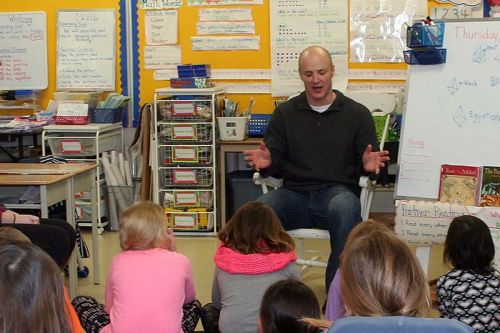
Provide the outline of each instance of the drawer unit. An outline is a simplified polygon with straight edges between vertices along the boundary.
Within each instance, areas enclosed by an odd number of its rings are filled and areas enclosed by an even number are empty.
[[[212,165],[213,159],[213,152],[211,146],[159,146],[160,154],[161,159],[159,161],[160,165],[165,166],[191,166],[195,165],[204,166],[208,166]]]
[[[196,144],[210,144],[213,139],[213,126],[209,123],[183,123],[179,124],[172,123],[168,124],[159,124],[158,130],[159,138],[161,144],[187,144],[191,143]]]
[[[210,187],[214,185],[213,178],[213,173],[212,169],[208,168],[163,168],[159,171],[162,187],[167,188],[187,188],[206,187]]]
[[[116,148],[117,142],[121,142],[121,132],[116,132],[114,133],[105,134],[100,137],[99,143],[94,137],[90,137],[84,133],[77,133],[51,134],[46,136],[52,154],[56,156],[94,156],[103,152],[113,150]]]
[[[155,201],[159,203],[164,207],[167,220],[170,227],[179,232],[192,235],[215,235],[217,231],[217,184],[215,177],[217,168],[215,156],[216,152],[216,127],[215,123],[216,115],[222,112],[223,101],[226,95],[224,89],[220,88],[178,89],[172,88],[156,89],[155,96],[153,167],[153,191],[155,195]]]

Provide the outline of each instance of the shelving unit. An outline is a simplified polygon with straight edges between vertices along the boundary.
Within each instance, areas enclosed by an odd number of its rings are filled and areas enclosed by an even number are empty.
[[[216,134],[215,119],[226,95],[225,90],[221,88],[191,89],[181,89],[165,88],[155,90],[154,106],[155,111],[154,122],[154,136],[152,144],[154,145],[153,186],[154,200],[164,207],[168,223],[178,234],[199,235],[214,235],[217,231],[217,210],[216,157]]]
[[[115,150],[121,152],[123,147],[123,137],[122,126],[120,123],[110,124],[95,124],[91,123],[86,125],[49,125],[43,127],[42,138],[42,156],[47,155],[46,146],[48,142],[52,155],[64,158],[71,162],[89,162],[87,161],[99,162],[99,158],[103,152]],[[104,199],[104,191],[101,190],[104,183],[104,177],[101,166],[98,165],[96,173],[97,194],[98,202],[101,203],[97,206],[98,230],[101,234],[104,227],[108,225],[108,221],[102,221],[102,217],[106,217],[105,211],[102,207],[102,203]],[[76,202],[77,206],[84,207],[90,203],[84,198],[78,198]],[[87,221],[82,219],[79,223],[80,226],[91,226],[91,221]],[[85,208],[83,214],[85,215]]]

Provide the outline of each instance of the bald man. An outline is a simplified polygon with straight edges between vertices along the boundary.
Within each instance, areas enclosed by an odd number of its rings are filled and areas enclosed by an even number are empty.
[[[388,151],[379,151],[374,124],[370,111],[365,107],[332,88],[332,80],[335,70],[330,54],[326,49],[318,46],[312,46],[303,50],[299,58],[299,75],[304,84],[304,92],[279,105],[275,110],[267,129],[260,149],[245,151],[245,159],[249,165],[266,176],[277,176],[283,178],[283,187],[262,196],[257,200],[267,203],[274,209],[286,230],[302,228],[319,228],[328,230],[330,234],[331,252],[326,272],[325,281],[327,291],[339,264],[339,258],[349,231],[361,221],[361,208],[359,199],[360,189],[358,184],[360,175],[366,173],[377,173],[388,159]]]

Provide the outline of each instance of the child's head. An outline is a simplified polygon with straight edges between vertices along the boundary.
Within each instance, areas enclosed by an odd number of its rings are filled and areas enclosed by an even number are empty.
[[[0,227],[0,242],[3,241],[15,241],[26,242],[30,243],[31,242],[29,238],[20,231],[18,229],[8,226],[3,226],[5,227]]]
[[[120,217],[120,243],[122,250],[144,250],[159,247],[164,248],[168,248],[167,224],[164,210],[160,205],[149,202],[143,202],[134,205],[125,210]]]
[[[238,209],[230,220],[219,233],[218,237],[226,246],[244,254],[257,253],[282,252],[289,252],[293,250],[295,246],[292,238],[287,234],[273,210],[266,204],[259,202],[249,202]]]
[[[320,332],[320,329],[312,326],[303,320],[305,318],[320,318],[320,310],[318,301],[313,291],[303,283],[297,280],[289,279],[276,282],[267,289],[262,299],[260,310],[259,327],[261,333],[286,333],[290,332],[301,333],[306,333]]]
[[[429,309],[430,301],[429,288],[425,276],[417,259],[406,244],[393,232],[381,224],[372,221],[360,223],[351,233],[346,242],[341,258],[341,278],[340,291],[345,304],[348,315],[367,316],[415,316],[426,313]]]
[[[454,218],[449,227],[445,243],[444,252],[444,259],[452,264],[455,268],[472,270],[479,273],[487,273],[491,271],[491,263],[495,254],[495,250],[493,240],[489,229],[485,222],[478,218],[470,215],[465,215]]]
[[[64,300],[64,291],[62,277],[59,269],[53,259],[37,246],[25,241],[6,241],[0,243],[0,299],[2,303],[0,310],[0,332],[49,332],[62,333],[71,331],[67,315],[67,310]]]

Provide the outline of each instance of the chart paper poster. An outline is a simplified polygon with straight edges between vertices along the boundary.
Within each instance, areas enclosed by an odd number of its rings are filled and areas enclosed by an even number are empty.
[[[406,43],[406,27],[405,23],[411,26],[414,20],[422,19],[427,16],[427,0],[380,0],[376,1],[356,0],[350,0],[350,62],[403,62],[403,53]]]
[[[335,75],[333,81],[334,88],[345,91],[347,84],[347,53],[348,49],[347,40],[347,2],[341,0],[303,1],[283,0],[270,2],[271,32],[271,59],[272,81],[272,96],[290,96],[303,90],[303,84],[298,75],[298,59],[301,51],[305,48],[312,45],[320,45],[329,50],[335,65]]]

